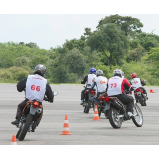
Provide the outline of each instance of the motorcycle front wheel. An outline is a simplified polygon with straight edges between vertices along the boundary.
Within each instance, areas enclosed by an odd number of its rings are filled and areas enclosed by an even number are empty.
[[[115,108],[113,106],[111,107],[110,108],[108,112],[108,117],[109,121],[113,128],[117,129],[121,127],[122,123],[122,118],[119,117],[120,113],[120,111],[119,111]]]
[[[21,130],[19,134],[19,138],[18,136],[19,141],[23,141],[26,135],[26,133],[27,133],[33,118],[33,115],[29,114],[28,115],[26,119],[26,121],[22,126]],[[17,132],[17,134],[18,134],[18,133]]]
[[[141,127],[143,124],[143,115],[140,108],[137,104],[138,103],[135,103],[133,109],[133,114],[134,116],[132,118],[133,123],[138,127]]]

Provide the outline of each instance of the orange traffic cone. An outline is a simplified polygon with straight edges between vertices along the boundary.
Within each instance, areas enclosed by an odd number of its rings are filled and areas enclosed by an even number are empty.
[[[95,102],[95,107],[94,116],[92,120],[99,120],[99,117],[97,108],[97,104]]]
[[[14,136],[13,134],[12,139],[11,145],[17,145],[16,140],[15,134]]]
[[[150,93],[156,93],[151,89],[150,89]]]
[[[63,131],[61,134],[62,135],[70,135],[69,127],[68,120],[68,116],[66,114],[64,122]]]

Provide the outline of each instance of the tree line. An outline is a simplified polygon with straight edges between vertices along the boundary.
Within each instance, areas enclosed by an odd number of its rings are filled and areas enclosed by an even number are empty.
[[[130,80],[131,78],[131,73],[135,72],[140,79],[145,79],[148,85],[159,85],[159,36],[152,33],[146,33],[141,31],[143,25],[139,19],[127,16],[124,17],[117,14],[113,15],[107,16],[99,21],[97,25],[96,30],[92,32],[90,28],[84,28],[84,34],[77,39],[66,40],[62,46],[63,47],[58,46],[55,48],[51,47],[49,50],[41,49],[38,47],[36,43],[31,42],[26,44],[23,42],[18,43],[10,42],[4,43],[0,43],[0,83],[15,83],[28,75],[33,73],[34,69],[37,64],[42,64],[47,67],[47,71],[45,77],[51,83],[80,83],[82,77],[89,73],[90,68],[94,67],[94,68],[103,70],[105,76],[108,78],[112,77],[113,71],[116,68],[121,68],[124,72],[126,78]]]

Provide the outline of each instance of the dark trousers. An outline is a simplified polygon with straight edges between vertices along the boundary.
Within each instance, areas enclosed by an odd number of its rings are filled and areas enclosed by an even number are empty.
[[[84,95],[85,91],[89,88],[85,88],[85,89],[81,91],[81,100],[84,99]]]
[[[20,118],[22,116],[22,112],[24,108],[26,105],[27,99],[23,100],[18,106],[17,109],[16,118]],[[42,118],[42,116],[36,121],[37,126],[38,126]],[[43,115],[43,109],[42,111],[42,115]]]
[[[127,105],[127,112],[133,112],[134,100],[132,96],[127,94],[121,94],[114,96],[116,97],[123,103]]]

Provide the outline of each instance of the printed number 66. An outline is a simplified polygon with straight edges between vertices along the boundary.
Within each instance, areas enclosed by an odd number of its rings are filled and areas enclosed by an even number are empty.
[[[31,90],[35,90],[36,88],[36,91],[40,91],[40,86],[38,86],[32,85],[31,88]]]

